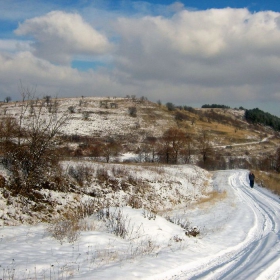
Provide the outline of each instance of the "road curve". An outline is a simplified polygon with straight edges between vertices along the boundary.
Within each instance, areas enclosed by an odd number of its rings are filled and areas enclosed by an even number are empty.
[[[237,244],[213,256],[210,261],[201,260],[201,264],[190,271],[182,271],[180,275],[171,278],[175,280],[188,279],[226,279],[230,280],[234,279],[245,280],[273,280],[280,279],[280,201],[278,197],[273,195],[268,191],[257,186],[253,189],[249,188],[248,177],[247,179],[248,172],[244,170],[238,170],[234,171],[220,171],[215,173],[215,177],[214,184],[220,185],[225,184],[238,198],[241,203],[243,203],[247,213],[243,213],[244,219],[248,214],[250,217],[250,227],[244,239]],[[235,221],[234,225],[239,225]]]

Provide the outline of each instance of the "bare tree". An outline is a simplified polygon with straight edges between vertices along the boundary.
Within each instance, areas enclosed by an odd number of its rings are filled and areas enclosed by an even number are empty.
[[[186,137],[185,133],[181,129],[175,128],[169,128],[168,130],[164,132],[162,139],[163,146],[163,150],[165,155],[166,163],[170,163],[171,160],[175,161],[174,162],[174,163],[178,163],[178,159],[180,152],[183,148],[186,142]]]
[[[202,156],[203,163],[205,164],[206,161],[211,154],[212,152],[212,145],[210,139],[209,132],[203,129],[199,137],[198,138],[198,144],[200,152]]]
[[[12,100],[10,96],[7,96],[4,100],[4,102],[8,103],[9,102]]]
[[[107,163],[109,162],[112,156],[116,156],[119,152],[121,148],[120,145],[121,144],[115,141],[116,140],[109,138],[101,147],[101,153],[105,158]]]
[[[45,101],[48,107],[51,103],[51,96],[49,95],[44,96],[43,98]]]
[[[146,150],[148,150],[148,159],[146,156],[147,161],[155,162],[156,160],[156,156],[158,148],[158,140],[157,138],[152,136],[147,136],[145,140]]]
[[[191,161],[191,157],[194,152],[194,143],[191,136],[189,135],[184,136],[186,137],[181,153],[183,157],[184,163],[190,163]]]
[[[18,119],[10,120],[17,123],[14,126],[14,130],[8,129],[8,123],[6,122],[5,126],[10,133],[6,133],[6,142],[10,145],[5,145],[4,154],[4,161],[7,167],[12,174],[10,184],[12,190],[14,194],[26,194],[34,189],[39,188],[48,178],[54,169],[57,168],[58,157],[55,153],[55,146],[54,139],[65,123],[66,119],[68,118],[67,113],[49,113],[43,104],[36,107],[33,104],[33,102],[29,102],[33,96],[32,92],[25,90],[22,94],[23,99]],[[34,106],[32,115],[29,114],[31,104]],[[18,137],[16,142],[14,136]]]

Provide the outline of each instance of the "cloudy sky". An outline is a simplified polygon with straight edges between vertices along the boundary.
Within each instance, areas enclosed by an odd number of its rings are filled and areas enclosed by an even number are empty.
[[[119,96],[134,95],[147,98],[152,101],[171,102],[177,105],[184,105],[196,107],[206,104],[222,104],[234,107],[242,106],[249,109],[257,107],[280,117],[280,5],[275,1],[225,1],[219,0],[202,1],[186,0],[177,2],[160,0],[149,1],[113,0],[66,0],[56,1],[34,0],[0,0],[0,101],[9,96],[14,100],[20,99],[20,86],[36,89],[37,96],[49,95],[63,97],[96,96]]]

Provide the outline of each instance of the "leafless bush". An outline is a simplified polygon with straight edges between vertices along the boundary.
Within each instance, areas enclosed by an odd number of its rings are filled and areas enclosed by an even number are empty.
[[[144,218],[148,218],[150,221],[151,219],[154,220],[156,219],[156,214],[149,210],[143,209],[143,213],[142,214]]]
[[[113,175],[116,177],[118,176],[121,177],[127,177],[129,173],[129,171],[123,166],[113,166],[111,170]]]
[[[142,199],[139,197],[135,195],[130,195],[132,196],[129,196],[127,203],[129,205],[133,208],[137,209],[142,208],[143,204]]]
[[[136,117],[137,115],[137,108],[135,107],[129,107],[128,110],[130,116],[132,117]]]
[[[138,257],[136,256],[141,256],[151,254],[159,247],[154,241],[149,238],[144,240],[143,240],[136,246],[131,250],[131,258]]]
[[[189,221],[184,218],[178,217],[172,217],[169,216],[165,217],[165,219],[174,224],[178,225],[185,230],[185,234],[188,236],[192,236],[196,237],[200,232],[198,228],[196,227],[191,227]]]
[[[75,113],[75,107],[73,106],[69,106],[68,109],[69,112],[71,113]]]
[[[85,111],[82,113],[83,117],[84,120],[88,120],[90,115],[90,113],[86,111]]]
[[[108,180],[109,178],[108,169],[107,169],[103,166],[99,167],[98,167],[96,171],[96,177],[98,180],[103,182]]]
[[[95,227],[84,219],[93,214],[95,210],[93,201],[89,201],[82,204],[74,209],[69,209],[60,216],[50,223],[47,229],[50,234],[56,239],[62,243],[66,240],[71,243],[75,242],[79,237],[82,230],[91,230]]]
[[[58,155],[55,151],[55,138],[65,123],[68,117],[67,114],[58,115],[57,113],[49,113],[43,104],[33,107],[34,94],[32,91],[22,88],[22,101],[19,116],[14,120],[10,120],[16,123],[10,130],[10,122],[2,124],[2,119],[0,127],[8,129],[5,134],[5,142],[10,144],[3,146],[3,155],[5,166],[12,174],[8,187],[12,190],[14,195],[20,194],[28,196],[32,190],[40,187],[43,182],[48,181],[49,175],[58,167]],[[32,109],[32,115],[28,114]]]
[[[79,165],[75,166],[69,166],[68,170],[68,174],[77,181],[77,183],[81,186],[83,186],[85,182],[88,183],[90,183],[91,182],[94,171],[93,167],[91,167],[84,165]]]
[[[176,242],[181,242],[184,240],[182,238],[177,235],[173,236],[172,240]]]
[[[65,239],[69,242],[71,243],[75,242],[78,238],[80,234],[81,229],[80,224],[80,218],[78,214],[72,211],[67,212],[64,216],[59,218],[50,224],[47,229],[50,234],[62,244]]]
[[[106,222],[106,225],[109,231],[117,236],[118,236],[124,239],[129,238],[132,234],[133,230],[133,226],[131,231],[130,229],[129,231],[131,220],[127,217],[129,216],[125,216],[120,208],[116,208],[116,209],[110,211],[110,209],[106,208],[108,209],[103,209],[98,212],[98,216],[100,220],[101,219]]]
[[[191,236],[195,237],[200,234],[200,230],[196,227],[192,227],[194,228],[191,228],[187,230],[186,230],[185,234],[188,236]]]
[[[119,209],[118,209],[114,212],[112,212],[107,221],[107,226],[111,232],[113,232],[116,236],[120,236],[122,238],[126,238],[128,234],[128,227],[130,223],[130,221],[127,216],[124,216],[122,211]]]

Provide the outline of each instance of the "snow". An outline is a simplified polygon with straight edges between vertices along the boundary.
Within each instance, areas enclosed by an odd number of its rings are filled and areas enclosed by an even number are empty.
[[[252,190],[249,186],[247,176],[248,170],[230,170],[213,172],[213,187],[221,195],[214,199],[192,204],[155,215],[146,209],[134,209],[130,207],[110,208],[110,214],[119,214],[124,218],[128,235],[124,238],[114,235],[104,220],[97,220],[97,215],[93,215],[85,220],[88,230],[84,230],[76,241],[72,243],[65,241],[61,243],[52,237],[47,230],[47,225],[42,223],[37,225],[3,226],[0,230],[0,279],[148,279],[152,280],[161,279],[250,279],[280,279],[280,211],[279,198],[267,190],[256,185]],[[182,222],[186,220],[191,227],[196,227],[201,231],[197,237],[187,236],[184,229],[178,225],[169,221],[167,216]],[[152,173],[146,173],[145,176],[152,176]]]

